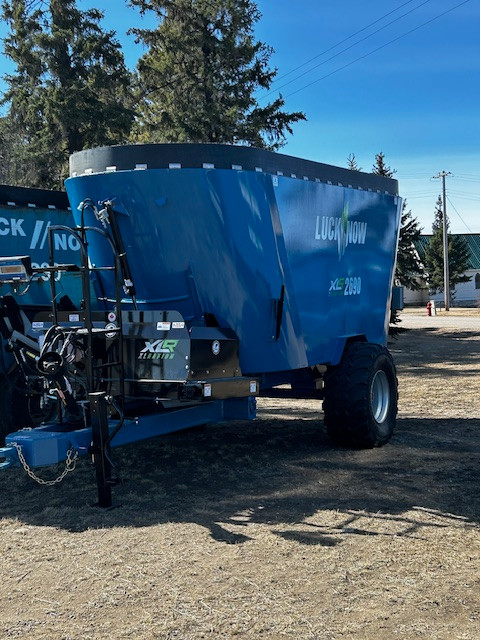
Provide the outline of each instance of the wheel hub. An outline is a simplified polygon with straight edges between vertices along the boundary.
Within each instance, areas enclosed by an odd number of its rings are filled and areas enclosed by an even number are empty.
[[[385,420],[388,414],[390,406],[390,388],[387,375],[384,370],[380,370],[375,373],[372,383],[371,390],[371,407],[373,416],[377,423],[383,423]]]

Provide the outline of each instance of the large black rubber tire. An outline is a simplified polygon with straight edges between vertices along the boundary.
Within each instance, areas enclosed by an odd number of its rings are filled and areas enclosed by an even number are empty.
[[[329,436],[336,445],[355,448],[371,448],[383,445],[389,441],[395,428],[398,400],[398,389],[395,366],[388,350],[380,345],[368,343],[352,343],[346,346],[341,362],[336,366],[328,368],[324,378],[325,386],[323,407],[324,413],[324,422]]]

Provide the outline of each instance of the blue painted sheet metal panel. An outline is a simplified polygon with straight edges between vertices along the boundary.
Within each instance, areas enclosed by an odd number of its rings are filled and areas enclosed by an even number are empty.
[[[270,176],[250,172],[186,169],[121,172],[72,178],[67,181],[67,191],[73,207],[88,196],[95,201],[115,197],[115,207],[123,213],[119,218],[140,303],[145,308],[177,309],[188,321],[203,313],[214,313],[221,327],[231,327],[240,339],[240,365],[244,373],[295,369],[306,366],[306,357]],[[274,341],[275,325],[272,300],[279,298],[284,283],[287,288],[280,339]],[[111,260],[107,245],[92,237],[90,247],[93,263],[106,265]],[[113,299],[113,286],[105,281],[104,288]],[[91,214],[88,223],[95,223]]]
[[[48,264],[48,228],[52,225],[58,225],[72,226],[73,220],[71,212],[67,210],[53,209],[38,207],[31,207],[0,205],[0,256],[30,255],[32,261],[32,265],[40,267]],[[60,263],[72,263],[79,264],[79,258],[80,252],[78,242],[74,237],[63,231],[55,232],[54,244],[55,248],[55,262]],[[36,275],[26,294],[19,298],[23,306],[45,306],[50,304],[51,300],[47,276]],[[57,292],[60,297],[65,294],[69,295],[73,302],[78,303],[81,298],[81,282],[78,274],[57,274]],[[0,289],[0,295],[16,292],[8,285],[3,285]],[[21,284],[17,290],[21,291],[26,288]]]
[[[386,341],[389,316],[389,304],[399,226],[400,198],[388,194],[359,190],[333,185],[279,178],[275,191],[299,313],[310,365],[322,362],[336,362],[342,353],[336,353],[336,345],[339,337],[363,335],[371,342],[382,344]]]
[[[66,186],[73,211],[84,198],[95,200],[114,199],[130,262],[141,306],[148,308],[176,309],[190,320],[204,313],[213,313],[222,327],[231,327],[240,338],[240,364],[244,373],[283,371],[335,361],[339,336],[364,334],[373,342],[384,343],[386,335],[386,321],[395,254],[399,215],[398,197],[304,180],[268,175],[260,172],[219,169],[153,169],[112,172],[74,177],[67,180]],[[91,238],[90,250],[94,264],[111,264],[109,249],[101,238]],[[275,324],[273,300],[280,297],[283,285],[285,289],[285,303],[279,340],[274,340]],[[113,298],[113,284],[104,281],[109,296]],[[94,224],[93,214],[87,222]]]

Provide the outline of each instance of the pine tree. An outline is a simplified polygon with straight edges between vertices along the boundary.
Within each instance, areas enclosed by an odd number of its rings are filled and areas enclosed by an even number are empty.
[[[407,211],[407,204],[404,200],[402,210],[396,268],[395,275],[395,279],[402,285],[414,290],[418,289],[422,286],[418,279],[424,277],[425,273],[424,267],[415,248],[415,242],[419,239],[421,232],[417,219],[413,217],[411,210]],[[375,163],[372,169],[372,173],[383,176],[392,178],[397,171],[386,165],[384,153],[381,152],[375,155]]]
[[[34,3],[23,0],[3,0],[2,16],[11,29],[5,40],[5,53],[15,64],[17,72],[5,77],[8,87],[2,102],[10,106],[3,125],[16,134],[11,142],[15,148],[15,156],[20,159],[21,175],[15,182],[31,186],[60,187],[68,169],[68,156],[73,152],[86,147],[110,144],[126,141],[133,121],[129,92],[131,78],[125,66],[119,43],[115,40],[113,32],[103,30],[100,25],[103,14],[95,9],[80,12],[74,0],[52,0]]]
[[[138,110],[134,138],[139,141],[236,143],[276,150],[285,143],[286,133],[292,133],[292,124],[306,118],[302,112],[288,113],[282,110],[284,103],[282,96],[261,107],[253,93],[259,89],[268,90],[277,72],[267,66],[273,49],[254,39],[253,28],[261,16],[253,0],[130,0],[131,4],[139,7],[142,13],[154,11],[160,22],[155,30],[132,29],[138,40],[147,46],[148,50],[138,63]]]
[[[443,236],[443,208],[442,197],[439,195],[436,203],[434,215],[434,221],[432,225],[432,237],[425,251],[425,266],[428,277],[429,286],[432,293],[444,292],[444,259]],[[468,282],[471,278],[465,275],[465,272],[468,268],[470,255],[468,246],[464,239],[456,235],[452,235],[448,233],[449,226],[448,215],[446,221],[450,292],[453,300],[454,290],[457,283]]]
[[[356,157],[354,153],[352,153],[348,156],[347,161],[347,168],[350,170],[358,171],[362,171],[363,170],[360,166],[359,168]]]
[[[415,247],[415,243],[419,240],[422,230],[419,226],[417,219],[413,217],[411,210],[407,210],[407,203],[405,199],[403,203],[397,259],[395,275],[395,279],[402,285],[412,290],[417,290],[421,288],[422,284],[422,280],[425,276],[425,270],[418,253]]]
[[[374,174],[387,177],[392,178],[397,171],[392,169],[385,164],[385,157],[383,152],[381,152],[375,155],[375,164],[373,165],[372,172]]]
[[[40,22],[42,13],[36,6],[32,7],[24,0],[13,0],[9,2],[3,0],[1,8],[1,16],[10,27],[10,33],[4,38],[4,53],[15,64],[16,73],[3,76],[8,88],[0,101],[0,105],[9,104],[8,114],[0,120],[0,145],[4,179],[12,183],[23,184],[25,179],[35,185],[36,171],[35,164],[32,160],[32,149],[29,145],[35,141],[37,132],[41,128],[43,120],[40,107],[41,101],[41,92],[40,88],[45,68],[41,52],[38,47],[37,39],[41,31]]]

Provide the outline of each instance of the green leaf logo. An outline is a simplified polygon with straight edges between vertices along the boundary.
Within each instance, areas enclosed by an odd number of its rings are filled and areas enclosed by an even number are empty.
[[[341,233],[339,233],[337,241],[338,241],[338,252],[339,260],[342,258],[345,252],[347,244],[347,233],[348,229],[349,209],[349,203],[347,202],[344,206],[341,216]]]

